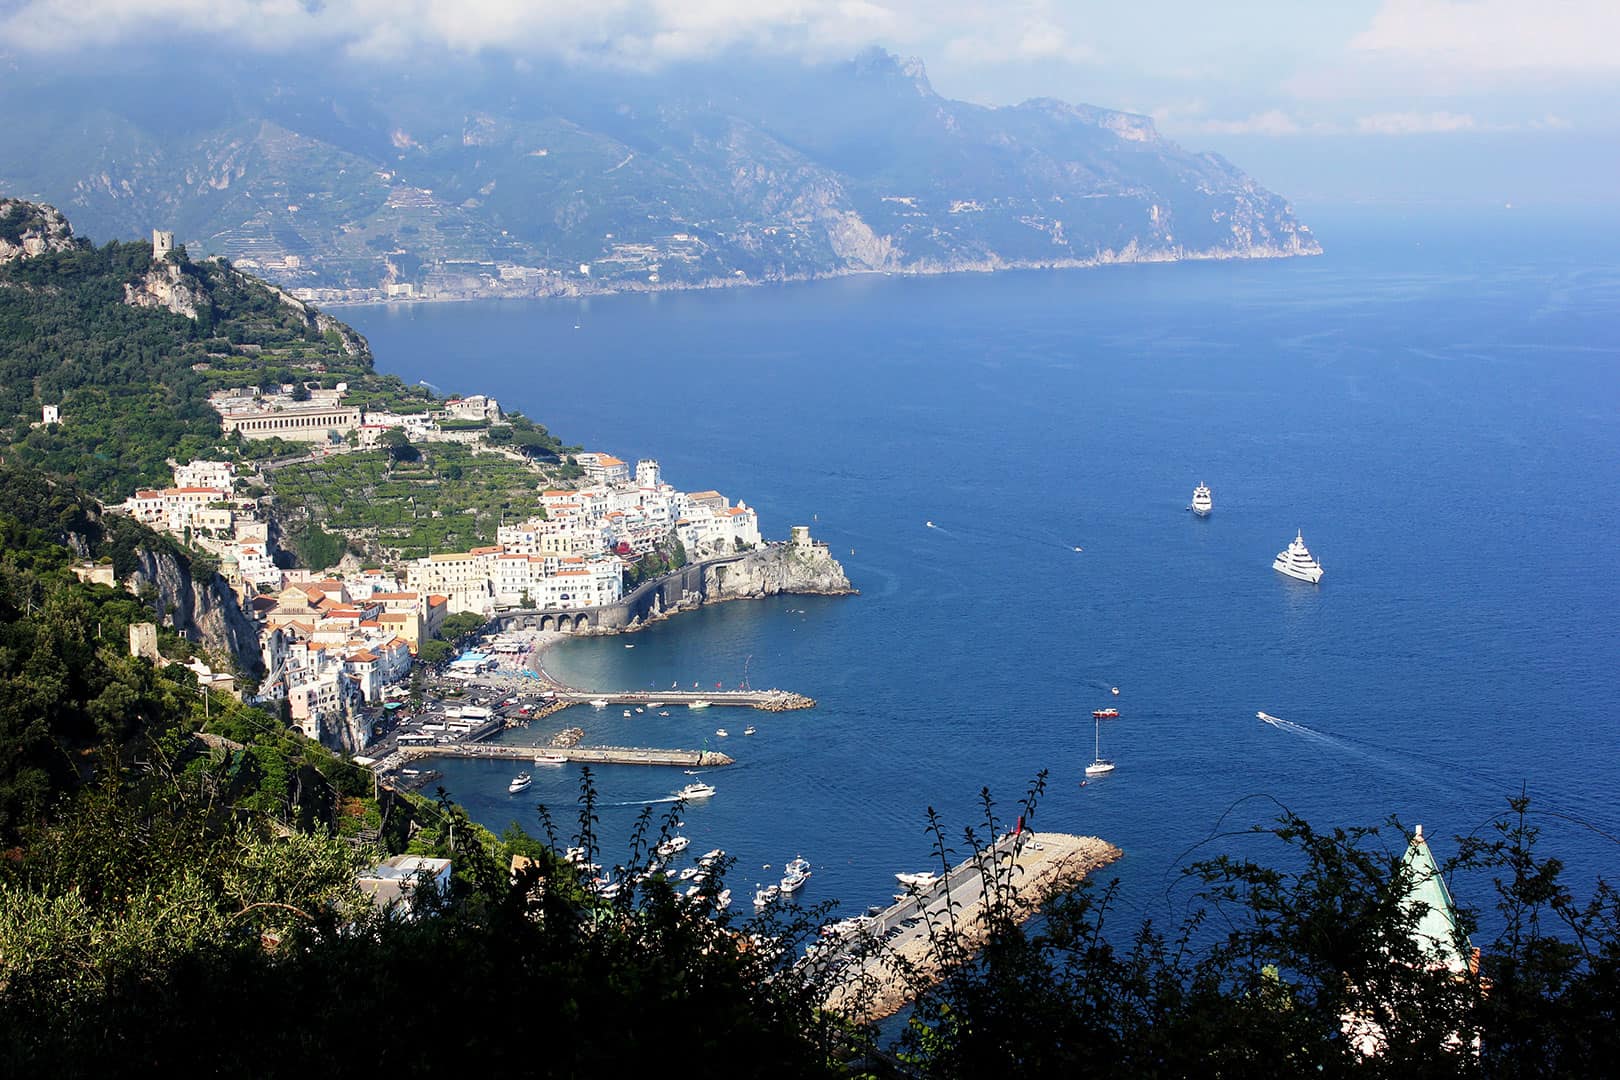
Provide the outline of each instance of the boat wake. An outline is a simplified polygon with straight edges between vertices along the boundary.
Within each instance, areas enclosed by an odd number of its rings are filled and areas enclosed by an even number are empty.
[[[604,807],[620,808],[674,803],[680,801],[675,795],[647,800],[637,800],[613,802],[600,804]]]

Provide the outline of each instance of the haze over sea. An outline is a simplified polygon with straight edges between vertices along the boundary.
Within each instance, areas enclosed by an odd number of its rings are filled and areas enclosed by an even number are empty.
[[[1129,909],[1163,915],[1177,864],[1234,843],[1211,835],[1271,819],[1281,803],[1322,824],[1375,824],[1391,813],[1441,839],[1481,828],[1523,784],[1544,811],[1545,834],[1582,888],[1615,862],[1620,825],[1620,612],[1620,223],[1518,209],[1463,216],[1359,210],[1306,215],[1329,252],[1323,258],[930,278],[861,277],[798,286],[550,302],[357,309],[343,313],[370,337],[382,369],[457,392],[488,392],[591,449],[658,458],[678,488],[714,488],[756,506],[768,537],[810,522],[864,594],[844,599],[791,597],[706,608],[633,636],[569,642],[548,653],[547,668],[573,684],[608,689],[740,682],[794,689],[819,699],[813,712],[672,711],[668,718],[570,710],[554,726],[583,725],[587,743],[724,748],[739,764],[707,774],[720,793],[683,813],[693,851],[726,847],[739,900],[801,851],[817,869],[801,900],[844,899],[846,910],[889,899],[895,871],[927,867],[924,808],[936,806],[957,837],[987,784],[1007,811],[1039,770],[1050,770],[1037,825],[1115,841]],[[535,824],[537,801],[572,823],[578,768],[539,770],[529,792],[507,796],[510,763],[444,761],[445,785],[485,825]],[[679,770],[612,767],[599,770],[606,859],[619,858],[635,813],[688,780]],[[1299,529],[1327,572],[1319,588],[1282,578],[1269,564]],[[1101,736],[1119,771],[1079,787],[1093,744],[1092,708],[1120,708]],[[1214,488],[1215,513],[1200,521],[1184,510],[1198,481]],[[1286,731],[1256,721],[1259,709],[1304,726]]]

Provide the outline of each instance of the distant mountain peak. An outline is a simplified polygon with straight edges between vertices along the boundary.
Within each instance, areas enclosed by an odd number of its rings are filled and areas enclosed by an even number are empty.
[[[878,46],[873,46],[858,54],[851,63],[851,68],[858,74],[888,76],[911,83],[921,96],[937,96],[929,80],[923,59],[916,57],[902,57]]]

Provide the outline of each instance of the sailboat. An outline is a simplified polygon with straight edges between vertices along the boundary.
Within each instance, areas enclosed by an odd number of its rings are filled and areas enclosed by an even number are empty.
[[[1094,753],[1094,761],[1085,767],[1084,773],[1088,776],[1093,776],[1105,774],[1114,771],[1116,767],[1112,761],[1100,758],[1100,716],[1094,715],[1095,738]]]

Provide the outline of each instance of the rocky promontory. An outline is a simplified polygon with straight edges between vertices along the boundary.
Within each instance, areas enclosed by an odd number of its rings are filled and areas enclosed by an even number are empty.
[[[798,543],[790,542],[767,545],[750,552],[738,561],[707,566],[704,570],[703,594],[706,602],[758,598],[783,594],[833,595],[851,595],[856,593],[843,568],[831,555],[826,545],[819,543]]]

